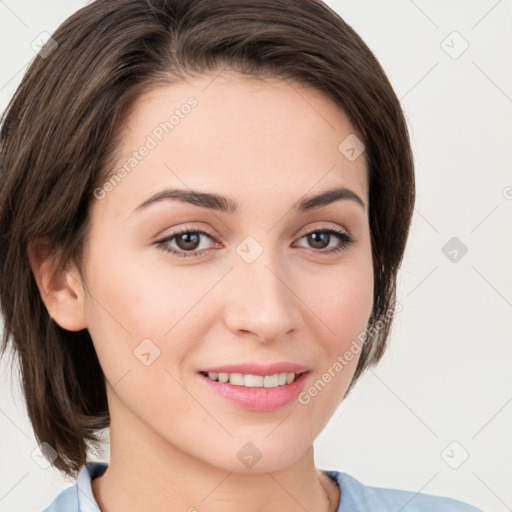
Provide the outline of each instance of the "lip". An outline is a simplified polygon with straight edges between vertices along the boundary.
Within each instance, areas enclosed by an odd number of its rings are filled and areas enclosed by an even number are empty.
[[[288,369],[288,373],[300,373],[292,383],[273,388],[236,386],[229,383],[222,383],[210,379],[201,373],[197,373],[199,377],[209,390],[240,408],[249,411],[269,412],[282,408],[294,402],[305,387],[305,383],[311,373],[308,369],[298,371],[303,366],[290,364],[288,366],[281,364],[262,366],[252,364],[244,365],[233,365],[217,367],[215,369],[201,370],[201,372],[238,373],[262,375],[272,375],[276,373],[284,373]]]
[[[291,362],[277,362],[272,364],[262,365],[251,363],[232,364],[202,369],[199,371],[209,373],[209,372],[226,373],[237,373],[257,375],[268,376],[278,373],[295,373],[297,374],[309,371],[311,369],[306,366]]]

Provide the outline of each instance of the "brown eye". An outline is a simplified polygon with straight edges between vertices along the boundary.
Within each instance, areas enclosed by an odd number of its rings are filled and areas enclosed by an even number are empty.
[[[199,246],[201,245],[201,239],[203,236],[213,240],[213,238],[206,232],[199,230],[183,230],[155,242],[156,245],[166,252],[179,256],[187,257],[196,256],[198,252],[206,252],[207,249],[203,249],[199,250]],[[171,243],[173,240],[176,248],[172,248]]]
[[[308,233],[301,237],[306,239],[308,244],[311,248],[323,253],[328,254],[346,249],[354,240],[349,234],[343,231],[330,228],[326,229],[316,230]],[[333,238],[338,239],[339,244],[326,251],[322,249],[328,247]]]
[[[187,232],[179,235],[175,235],[176,241],[177,246],[181,249],[187,251],[196,249],[200,242],[200,236],[196,233]]]
[[[332,235],[328,233],[324,232],[314,232],[306,235],[308,241],[314,249],[323,249],[328,245]]]

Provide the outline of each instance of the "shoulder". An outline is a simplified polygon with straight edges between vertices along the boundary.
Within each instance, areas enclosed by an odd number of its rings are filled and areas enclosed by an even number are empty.
[[[337,512],[395,512],[399,510],[403,512],[430,512],[434,510],[438,512],[484,512],[479,509],[466,503],[455,499],[410,491],[367,486],[348,474],[335,471],[327,471],[329,475],[338,482],[341,489],[341,498],[339,507]]]
[[[92,492],[91,481],[94,477],[103,474],[108,467],[107,463],[91,462],[82,467],[78,475],[76,484],[61,491],[57,496],[42,512],[101,512],[95,500]]]

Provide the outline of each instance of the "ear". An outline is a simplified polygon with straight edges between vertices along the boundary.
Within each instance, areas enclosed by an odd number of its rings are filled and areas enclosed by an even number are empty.
[[[28,253],[30,264],[42,299],[52,319],[63,328],[70,331],[78,331],[87,327],[85,311],[85,300],[83,283],[77,269],[74,265],[63,271],[57,272],[57,248],[52,245],[48,239],[39,237],[29,245]]]

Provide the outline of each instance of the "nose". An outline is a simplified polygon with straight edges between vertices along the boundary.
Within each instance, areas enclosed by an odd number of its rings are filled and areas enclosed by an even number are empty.
[[[269,258],[264,257],[265,251],[255,262],[248,263],[242,259],[235,262],[235,267],[230,273],[230,289],[224,311],[224,317],[227,328],[237,336],[251,337],[262,342],[276,341],[298,329],[301,320],[300,311],[301,302],[294,287],[288,272]]]

